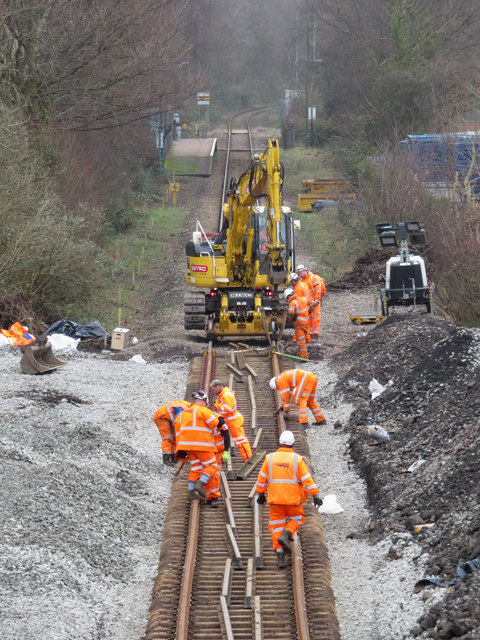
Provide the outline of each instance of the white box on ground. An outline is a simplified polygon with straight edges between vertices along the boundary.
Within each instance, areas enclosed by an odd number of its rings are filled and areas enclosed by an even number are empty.
[[[112,331],[111,344],[111,348],[115,350],[122,350],[129,346],[130,335],[130,329],[124,328],[116,328]]]

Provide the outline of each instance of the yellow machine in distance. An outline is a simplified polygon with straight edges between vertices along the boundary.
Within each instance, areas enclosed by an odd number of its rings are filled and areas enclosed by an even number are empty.
[[[285,318],[285,307],[279,296],[279,287],[289,285],[289,273],[294,267],[294,223],[290,209],[282,204],[283,167],[280,162],[278,140],[271,139],[263,153],[254,157],[247,169],[238,179],[232,178],[223,209],[223,222],[219,233],[207,234],[199,222],[186,249],[188,284],[208,291],[188,291],[185,295],[185,329],[205,329],[208,336],[233,335],[278,335],[283,329]]]

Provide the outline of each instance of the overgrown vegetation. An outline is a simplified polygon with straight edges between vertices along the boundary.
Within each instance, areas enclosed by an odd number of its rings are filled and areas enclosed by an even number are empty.
[[[183,34],[186,0],[106,0],[102,2],[76,2],[51,0],[14,2],[5,0],[0,9],[0,166],[2,185],[0,192],[0,296],[3,301],[2,323],[14,319],[30,323],[38,315],[46,319],[72,314],[79,323],[91,320],[92,303],[112,288],[116,273],[113,237],[134,232],[141,222],[142,209],[147,203],[158,202],[163,183],[157,172],[157,152],[147,116],[171,109],[171,102],[179,102],[195,88],[198,76],[187,68],[180,84],[171,69],[188,62],[190,46]],[[18,301],[18,317],[14,318],[14,301]]]

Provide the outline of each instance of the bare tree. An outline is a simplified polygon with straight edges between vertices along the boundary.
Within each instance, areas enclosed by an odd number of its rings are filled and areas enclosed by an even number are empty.
[[[53,0],[4,0],[0,13],[0,74],[5,83],[4,98],[17,102],[25,101],[36,115],[50,120],[55,127],[83,130],[116,127],[163,110],[172,103],[177,104],[195,90],[197,78],[188,69],[190,50],[183,33],[186,0]]]

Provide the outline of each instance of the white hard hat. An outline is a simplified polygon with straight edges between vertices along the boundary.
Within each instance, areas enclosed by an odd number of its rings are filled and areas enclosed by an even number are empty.
[[[208,397],[204,390],[199,390],[192,393],[192,398],[195,400],[199,400],[204,401],[208,403]]]
[[[292,446],[293,445],[295,440],[294,435],[291,431],[287,430],[285,430],[280,436],[279,440],[279,444],[288,446]]]
[[[308,270],[306,266],[303,264],[299,264],[296,268],[295,270],[297,274],[303,271],[307,271]]]
[[[277,390],[276,381],[276,377],[272,377],[269,382],[269,385],[272,390]]]
[[[289,275],[290,281],[292,282],[296,282],[299,278],[300,276],[295,272],[291,272]]]
[[[284,295],[285,299],[287,298],[294,293],[294,290],[292,288],[288,288],[284,290]]]

